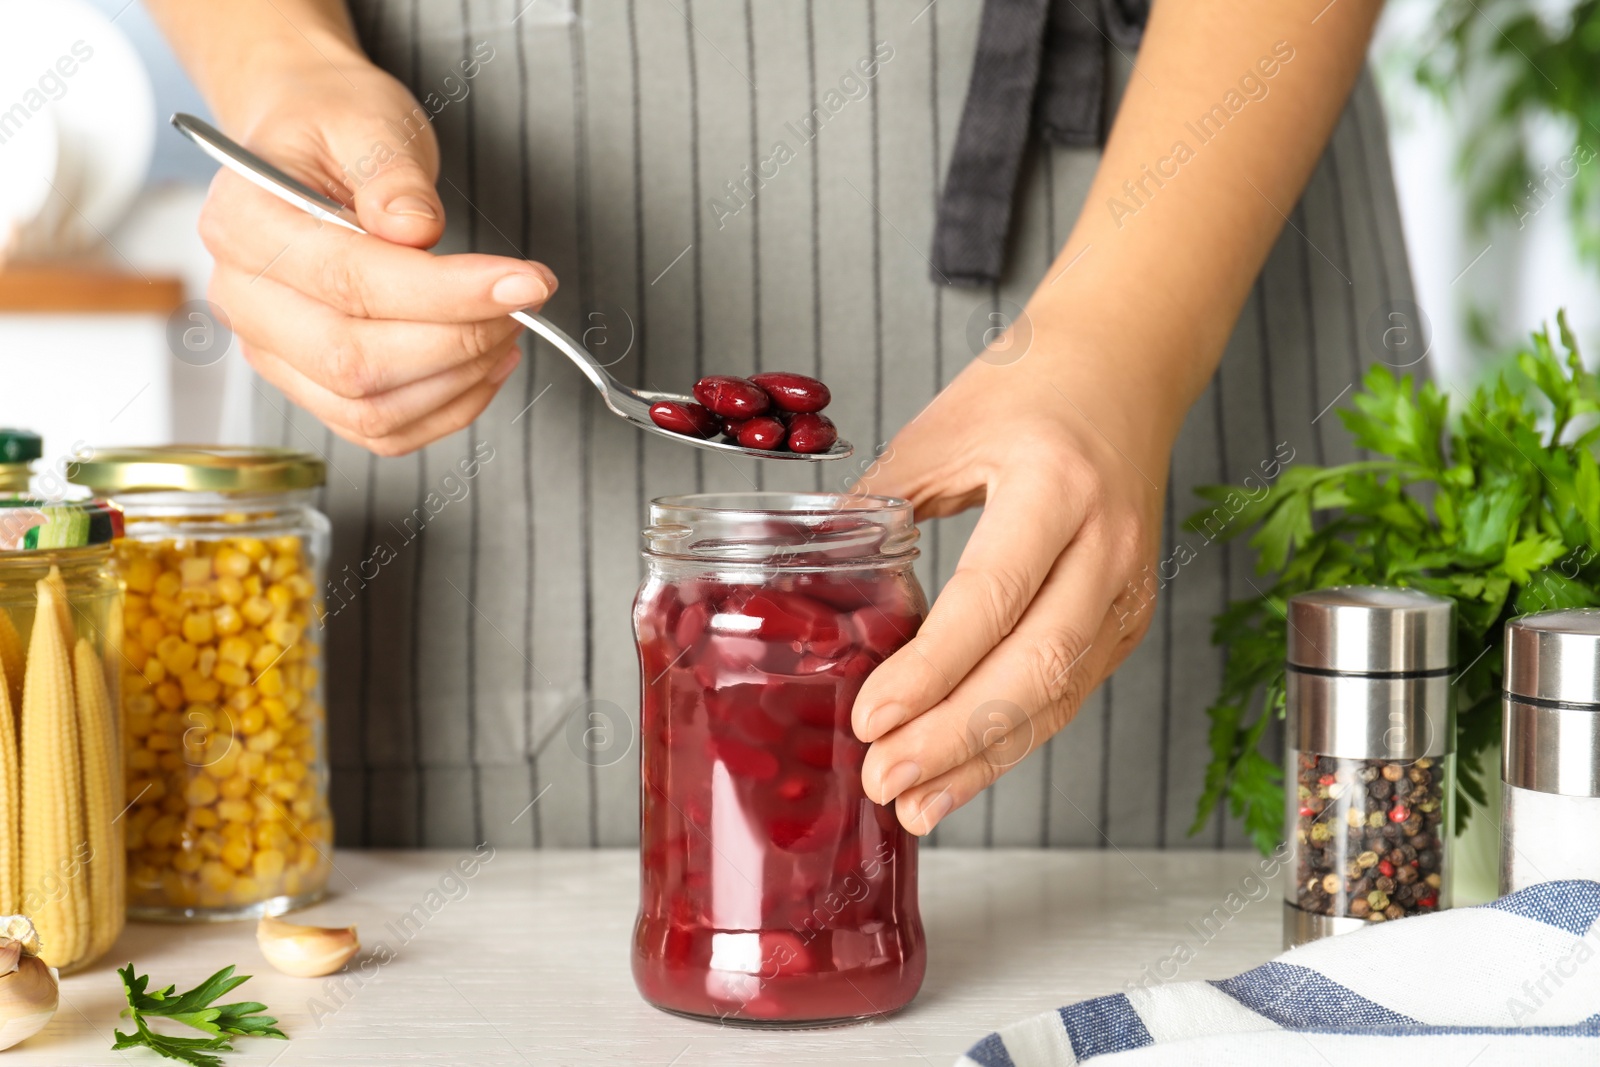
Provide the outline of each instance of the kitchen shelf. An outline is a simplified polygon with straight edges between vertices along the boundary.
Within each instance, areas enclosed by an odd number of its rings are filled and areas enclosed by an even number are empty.
[[[39,264],[13,263],[0,270],[0,312],[21,313],[102,313],[167,315],[184,301],[184,288],[181,278],[163,274],[141,274],[122,271],[100,264]]]

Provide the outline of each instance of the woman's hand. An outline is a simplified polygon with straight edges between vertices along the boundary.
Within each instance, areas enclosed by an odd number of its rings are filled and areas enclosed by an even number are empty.
[[[542,306],[557,286],[553,273],[539,263],[479,254],[437,256],[426,252],[444,232],[444,210],[435,189],[439,154],[427,113],[403,86],[356,52],[324,46],[323,54],[298,55],[250,78],[254,91],[233,95],[231,132],[252,150],[325,194],[353,206],[369,236],[318,221],[223,169],[213,183],[199,222],[202,238],[216,260],[209,294],[241,340],[244,357],[261,375],[343,437],[384,456],[406,453],[468,425],[485,407],[519,362],[518,325],[507,313]]]
[[[1069,359],[1104,361],[1104,354],[1077,351],[1040,333],[1027,357],[1003,367],[977,359],[898,435],[858,491],[909,498],[920,521],[983,505],[983,513],[957,567],[916,636],[868,677],[853,707],[853,728],[859,739],[872,743],[862,770],[865,793],[877,803],[895,802],[899,820],[912,834],[925,834],[1069,722],[1086,696],[1119,665],[1142,637],[1152,616],[1153,572],[1173,428],[1150,416],[1131,380],[1118,385],[1073,372]]]

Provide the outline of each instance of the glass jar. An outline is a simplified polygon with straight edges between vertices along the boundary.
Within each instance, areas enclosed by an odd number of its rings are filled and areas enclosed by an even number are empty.
[[[1573,609],[1526,616],[1506,623],[1505,644],[1500,891],[1507,894],[1540,882],[1571,879],[1600,880],[1600,772],[1600,610]]]
[[[128,895],[130,917],[159,920],[227,920],[282,913],[321,898],[331,869],[333,830],[329,807],[321,655],[323,573],[329,545],[329,522],[313,505],[312,490],[324,480],[324,464],[313,457],[279,450],[177,447],[99,451],[77,466],[72,480],[113,498],[126,514],[126,534],[116,545],[116,564],[124,589],[123,707],[126,723]]]
[[[66,972],[81,969],[105,953],[118,938],[124,921],[122,828],[117,817],[123,806],[115,660],[121,640],[121,598],[111,564],[111,542],[120,530],[121,515],[100,500],[60,506],[10,496],[0,501],[0,772],[0,913],[30,916],[41,938],[43,961]]]
[[[1368,924],[1435,912],[1449,905],[1447,843],[1453,800],[1454,771],[1450,676],[1454,659],[1454,602],[1410,589],[1390,587],[1334,587],[1292,597],[1288,606],[1286,690],[1286,820],[1291,877],[1285,882],[1285,948]]]
[[[653,501],[646,538],[647,573],[633,609],[642,672],[641,749],[641,903],[632,953],[635,981],[646,1001],[671,1012],[750,1026],[824,1025],[882,1015],[908,1004],[924,977],[925,951],[916,891],[916,843],[889,808],[868,801],[859,780],[866,747],[855,738],[849,721],[855,696],[870,671],[915,634],[927,605],[912,569],[918,533],[909,504],[893,499],[816,494],[742,493],[672,497]]]

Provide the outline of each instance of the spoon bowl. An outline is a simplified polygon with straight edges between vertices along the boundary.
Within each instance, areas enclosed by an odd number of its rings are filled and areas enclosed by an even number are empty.
[[[573,362],[601,395],[608,410],[638,428],[695,447],[767,460],[820,461],[843,459],[853,454],[853,445],[840,438],[825,452],[812,454],[747,448],[729,441],[701,438],[672,432],[656,425],[649,415],[649,406],[657,401],[698,402],[689,395],[637,389],[616,380],[593,354],[545,317],[522,310],[509,313],[513,319],[527,326]],[[214,160],[267,192],[325,222],[365,234],[353,210],[316,191],[255,154],[195,116],[181,113],[172,116],[172,125]]]

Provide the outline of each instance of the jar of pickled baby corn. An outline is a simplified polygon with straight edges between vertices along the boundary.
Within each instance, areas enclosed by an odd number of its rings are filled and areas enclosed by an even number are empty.
[[[100,500],[61,505],[9,495],[0,500],[0,913],[30,916],[39,934],[43,961],[66,972],[86,966],[110,949],[124,926],[124,862],[119,815],[124,801],[116,704],[120,671],[116,669],[122,614],[119,589],[111,564],[112,541],[120,531],[120,513]]]
[[[333,829],[329,806],[321,657],[323,634],[319,593],[329,544],[329,521],[314,507],[313,492],[324,482],[324,464],[315,457],[283,450],[177,446],[102,450],[77,465],[72,480],[114,500],[125,512],[125,535],[116,544],[115,561],[124,592],[122,678],[127,800],[128,914],[144,920],[229,920],[281,913],[320,899],[332,866]]]

